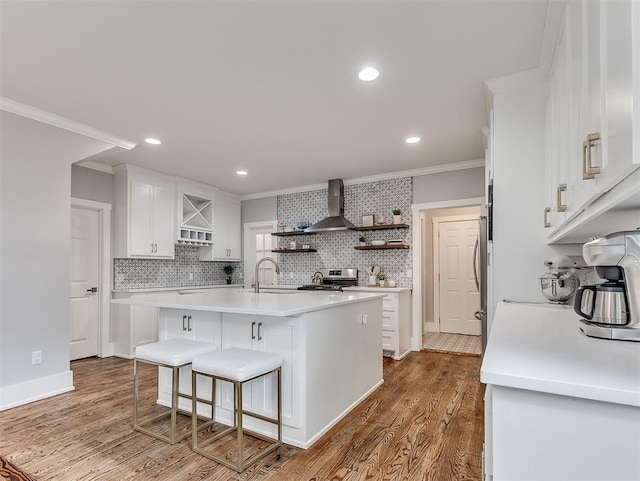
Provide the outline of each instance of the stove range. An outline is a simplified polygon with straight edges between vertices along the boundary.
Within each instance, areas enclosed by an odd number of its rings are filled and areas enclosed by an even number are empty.
[[[316,291],[320,290],[339,291],[341,292],[343,287],[353,286],[357,286],[358,273],[357,269],[321,269],[323,270],[316,271],[312,277],[314,282],[315,283],[298,287],[299,290],[312,290]]]

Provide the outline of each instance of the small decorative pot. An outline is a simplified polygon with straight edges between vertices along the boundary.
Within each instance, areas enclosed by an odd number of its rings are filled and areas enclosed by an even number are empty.
[[[380,287],[384,287],[385,283],[385,280],[379,280],[378,283]]]
[[[399,214],[397,215],[393,215],[393,224],[401,224],[402,222],[401,215]]]

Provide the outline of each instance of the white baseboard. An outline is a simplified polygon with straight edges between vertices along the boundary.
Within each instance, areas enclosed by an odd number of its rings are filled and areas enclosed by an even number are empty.
[[[384,383],[384,379],[379,380],[375,385],[349,406],[332,421],[322,429],[309,439],[302,445],[295,445],[302,448],[306,449],[310,447],[317,441],[336,424],[341,420],[361,403],[365,399],[369,396]]]
[[[0,387],[0,411],[9,409],[43,399],[74,390],[73,379],[73,372],[70,370],[50,376],[31,380],[16,384]]]

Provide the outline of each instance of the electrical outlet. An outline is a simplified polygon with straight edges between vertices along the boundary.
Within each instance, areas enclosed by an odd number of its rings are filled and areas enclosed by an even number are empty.
[[[120,273],[116,275],[117,279],[117,282],[121,284],[124,282],[124,274]]]
[[[289,274],[289,278],[292,279],[294,278],[294,272],[290,272]]]
[[[32,365],[39,364],[42,362],[42,351],[38,350],[39,351],[33,351],[32,354]]]
[[[189,277],[189,281],[193,281],[194,277],[194,275],[191,271],[188,276]]]

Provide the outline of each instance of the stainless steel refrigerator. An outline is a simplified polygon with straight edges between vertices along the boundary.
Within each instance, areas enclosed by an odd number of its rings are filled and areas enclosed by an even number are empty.
[[[479,219],[479,234],[474,253],[474,270],[476,286],[480,295],[480,309],[474,314],[481,324],[481,333],[482,353],[484,353],[486,347],[488,334],[487,329],[487,315],[488,309],[487,305],[488,261],[488,245],[490,229],[488,216],[482,214]]]

